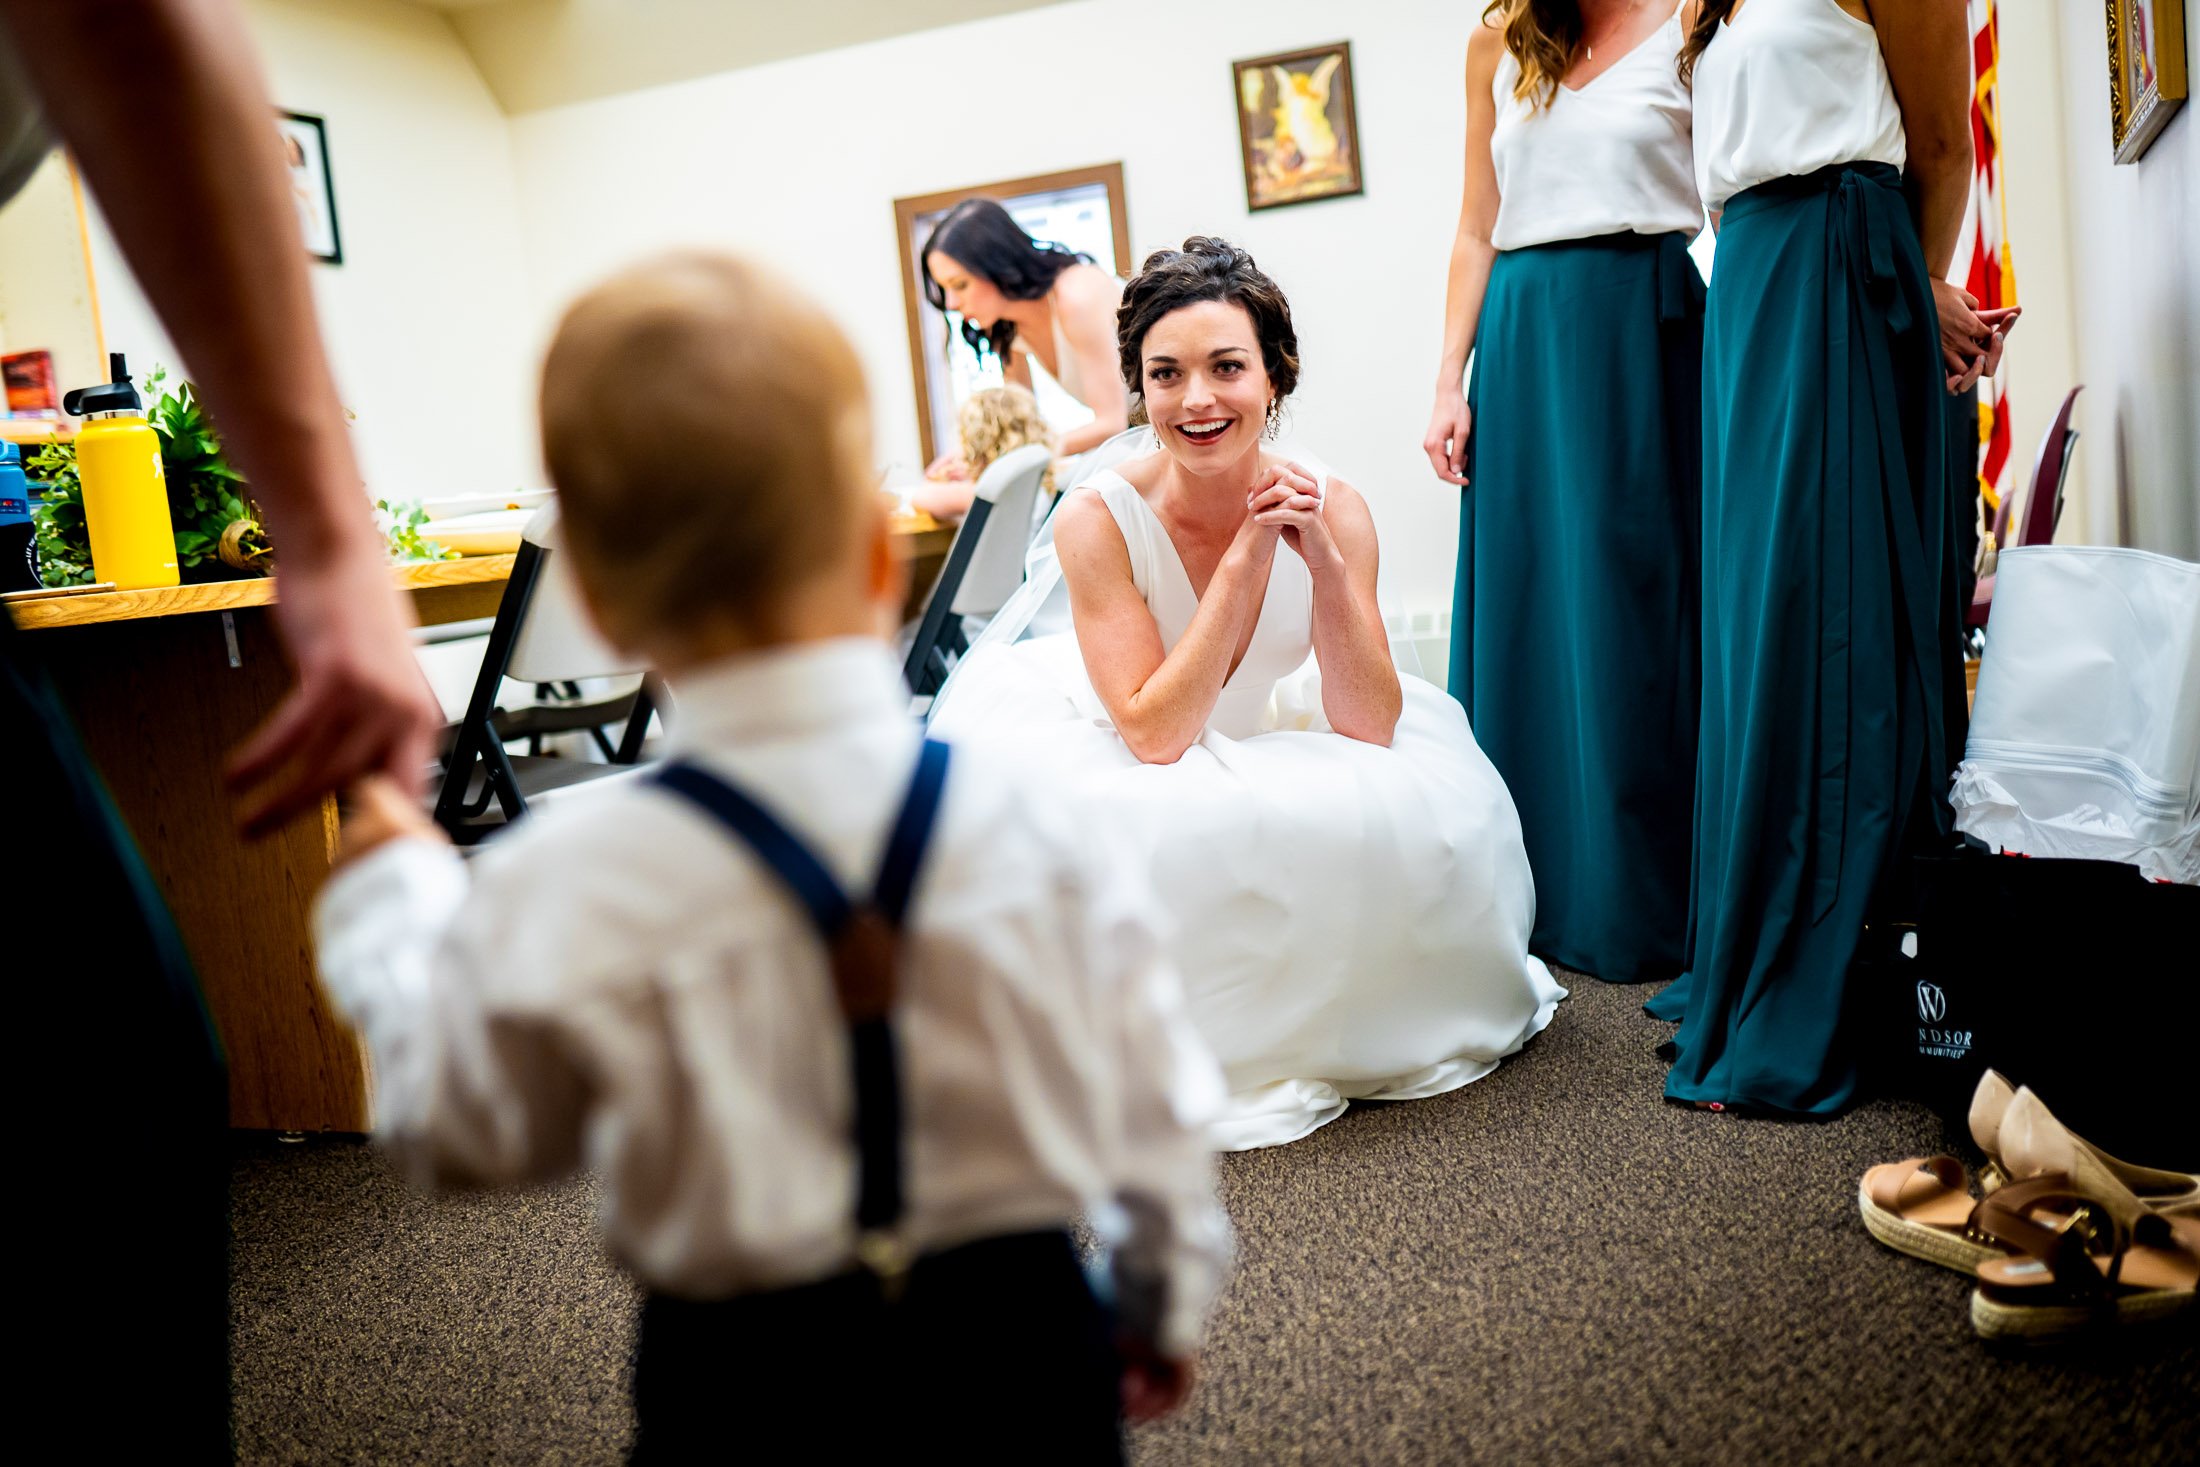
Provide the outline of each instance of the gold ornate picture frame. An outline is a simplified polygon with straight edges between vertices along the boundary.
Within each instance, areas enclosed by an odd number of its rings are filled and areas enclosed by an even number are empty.
[[[1364,192],[1349,40],[1331,44],[1232,62],[1247,207],[1250,212]]]
[[[2137,162],[2187,97],[2186,42],[2183,0],[2105,0],[2109,63],[2113,160],[2119,164]]]

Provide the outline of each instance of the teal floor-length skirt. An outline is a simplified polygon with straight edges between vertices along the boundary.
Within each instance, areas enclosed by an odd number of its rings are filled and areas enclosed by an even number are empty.
[[[1466,709],[1476,737],[1506,781],[1520,815],[1538,903],[1531,948],[1544,958],[1612,982],[1670,978],[1683,967],[1698,690],[1698,427],[1704,285],[1682,235],[1617,234],[1502,251],[1494,262],[1479,325],[1469,397],[1474,424],[1461,512],[1450,687]]]
[[[1945,454],[1945,394],[1928,276],[1894,168],[1854,163],[1761,185],[1736,196],[1724,211],[1707,313],[1704,376],[1703,696],[1696,804],[1690,969],[1648,1005],[1655,1016],[1679,1020],[1666,1094],[1679,1100],[1794,1113],[1834,1113],[1858,1097],[1859,1035],[1848,971],[1872,902],[1901,850],[1949,831],[1945,793],[1964,727],[1954,499]]]

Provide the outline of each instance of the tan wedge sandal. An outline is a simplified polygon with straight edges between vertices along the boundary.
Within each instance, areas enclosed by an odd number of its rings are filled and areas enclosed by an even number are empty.
[[[2139,1204],[2129,1191],[2106,1196],[2059,1172],[2008,1184],[1981,1201],[1973,1216],[1973,1228],[2015,1250],[2018,1256],[1989,1258],[1978,1265],[1970,1315],[1977,1334],[1987,1339],[2050,1340],[2108,1326],[2157,1322],[2190,1309],[2200,1277],[2200,1216],[2158,1213]]]
[[[2008,1257],[2008,1250],[1973,1228],[1971,1218],[1978,1200],[1971,1194],[1962,1164],[1953,1157],[1943,1155],[1874,1166],[1863,1175],[1857,1200],[1865,1227],[1875,1239],[1896,1251],[1972,1275],[1983,1261]]]
[[[2003,1156],[2002,1131],[2012,1109],[2022,1112],[2029,1127],[2060,1129],[2077,1150],[2087,1154],[2143,1205],[2164,1213],[2200,1212],[2200,1176],[2128,1163],[2103,1151],[2061,1126],[2035,1094],[2027,1088],[2014,1087],[2000,1073],[1988,1069],[1982,1076],[1969,1108],[1969,1128],[1974,1142],[1988,1158],[1979,1175],[1981,1192],[1988,1195],[2023,1171],[2012,1172]]]

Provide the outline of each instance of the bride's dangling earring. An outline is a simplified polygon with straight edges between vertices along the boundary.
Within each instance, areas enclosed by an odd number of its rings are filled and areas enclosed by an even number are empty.
[[[1276,439],[1280,423],[1280,398],[1272,398],[1267,409],[1263,435],[1264,439],[1272,442]]]

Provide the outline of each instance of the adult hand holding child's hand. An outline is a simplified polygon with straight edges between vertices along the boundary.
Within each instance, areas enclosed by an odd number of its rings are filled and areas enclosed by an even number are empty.
[[[422,838],[446,842],[448,838],[395,780],[383,775],[372,775],[355,782],[349,791],[335,861],[338,868],[363,857],[391,841],[403,838]]]

